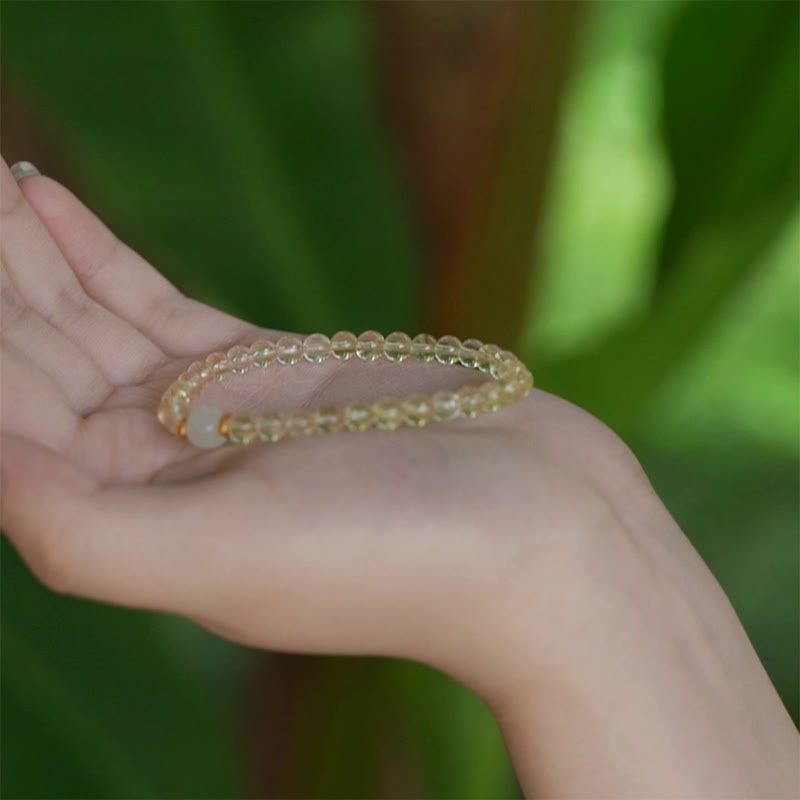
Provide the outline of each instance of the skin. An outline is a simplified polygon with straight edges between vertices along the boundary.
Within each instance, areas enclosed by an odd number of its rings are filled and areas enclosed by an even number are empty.
[[[523,789],[529,797],[658,798],[796,797],[800,793],[797,732],[720,587],[662,504],[629,449],[604,424],[559,398],[535,389],[524,401],[491,415],[414,430],[353,434],[202,452],[164,431],[153,413],[162,390],[193,360],[237,343],[275,335],[185,297],[59,184],[43,176],[25,178],[18,188],[4,161],[0,173],[2,333],[2,526],[37,578],[53,590],[115,604],[179,613],[232,640],[263,648],[310,653],[371,654],[420,660],[450,674],[484,698],[501,726]],[[286,409],[456,387],[465,373],[438,366],[328,362],[322,365],[260,371],[228,398],[242,408],[259,392]]]

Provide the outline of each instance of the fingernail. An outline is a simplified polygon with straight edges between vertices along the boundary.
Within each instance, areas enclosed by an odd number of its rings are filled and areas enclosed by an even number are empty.
[[[11,166],[10,170],[16,182],[19,183],[25,178],[39,175],[41,174],[37,168],[30,162],[26,161],[20,161]]]

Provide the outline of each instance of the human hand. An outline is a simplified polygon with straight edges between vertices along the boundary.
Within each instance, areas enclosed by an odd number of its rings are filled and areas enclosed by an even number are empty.
[[[717,586],[658,500],[627,447],[595,418],[540,390],[494,415],[423,429],[299,439],[202,453],[164,431],[153,414],[162,390],[194,359],[238,342],[278,336],[188,299],[113,235],[69,191],[45,177],[26,178],[19,189],[4,162],[0,176],[2,207],[2,493],[4,530],[40,579],[55,590],[108,602],[180,613],[233,640],[260,647],[301,652],[391,655],[424,661],[455,676],[485,697],[503,723],[523,781],[529,787],[619,786],[625,771],[599,746],[589,785],[575,768],[575,747],[560,728],[579,729],[581,716],[567,701],[551,707],[541,699],[557,686],[619,710],[622,729],[635,732],[636,709],[625,711],[624,696],[659,706],[666,698],[649,674],[660,664],[687,661],[693,666],[679,684],[695,706],[707,679],[706,661],[738,664],[729,691],[756,675],[749,644],[732,634],[721,649],[705,650],[704,626],[731,628],[732,613]],[[293,408],[446,388],[464,380],[461,372],[432,365],[329,362],[259,371],[226,386],[228,410],[251,402],[255,391],[272,406]],[[781,719],[767,690],[770,712],[765,715],[748,696],[732,709],[714,709],[712,734],[733,715],[750,717],[786,775],[787,733],[768,734],[766,720]],[[729,776],[684,771],[671,786],[740,786],[743,774],[763,782],[761,752],[741,758]],[[665,771],[651,752],[627,783],[638,788]],[[633,685],[617,686],[627,667],[626,647],[640,660]],[[713,750],[722,759],[740,747],[740,739]]]

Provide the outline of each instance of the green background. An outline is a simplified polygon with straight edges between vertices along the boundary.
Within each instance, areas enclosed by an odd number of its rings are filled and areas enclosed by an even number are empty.
[[[519,254],[533,274],[520,341],[504,343],[524,354],[542,388],[562,394],[600,416],[630,443],[666,504],[724,586],[792,716],[798,716],[798,216],[798,5],[779,2],[611,2],[584,5],[556,121],[556,140],[533,246]],[[402,153],[378,102],[373,6],[347,3],[6,3],[2,11],[3,148],[6,159],[39,158],[184,291],[263,325],[302,331],[347,329],[414,330],[425,324],[431,272],[415,192],[404,178]],[[464,690],[421,666],[377,660],[317,659],[259,654],[230,644],[175,618],[110,608],[53,595],[38,586],[4,540],[2,554],[2,795],[8,797],[137,797],[354,796],[509,797],[519,793],[498,734],[485,708]],[[476,269],[499,280],[488,257]]]

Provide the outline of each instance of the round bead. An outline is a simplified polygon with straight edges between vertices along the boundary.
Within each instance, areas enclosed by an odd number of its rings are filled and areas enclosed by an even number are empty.
[[[525,388],[523,382],[518,380],[510,381],[501,384],[501,396],[503,404],[508,405],[512,404],[522,398],[525,392]]]
[[[292,365],[297,363],[303,356],[303,346],[301,341],[298,337],[290,335],[280,337],[277,342],[278,362],[284,365]]]
[[[231,366],[228,361],[226,354],[222,352],[214,352],[207,357],[205,362],[206,366],[210,371],[210,377],[216,381],[222,381],[231,372]]]
[[[206,406],[201,406],[192,409],[187,420],[186,429],[187,439],[198,448],[209,449],[219,447],[225,442],[225,438],[219,433],[219,423],[223,413],[220,409]]]
[[[356,353],[357,339],[353,333],[346,331],[339,331],[331,339],[331,351],[335,358],[346,360],[352,357]]]
[[[473,370],[476,366],[476,357],[483,345],[482,341],[475,339],[469,339],[462,342],[459,352],[459,360],[462,365]]]
[[[369,330],[364,332],[358,337],[356,349],[356,353],[359,358],[366,361],[374,361],[381,357],[383,349],[384,337],[378,331]]]
[[[393,398],[385,397],[380,399],[373,404],[373,412],[375,419],[376,425],[379,429],[386,430],[396,430],[403,422],[403,414],[400,402]]]
[[[326,434],[334,434],[342,431],[344,427],[344,415],[342,409],[335,407],[326,407],[320,409],[315,413],[314,420],[317,429]]]
[[[431,402],[428,397],[422,394],[416,394],[407,398],[403,403],[403,409],[404,421],[409,425],[415,427],[421,427],[428,424],[432,417],[432,411]]]
[[[236,374],[243,374],[247,372],[252,365],[252,359],[251,354],[248,348],[241,345],[236,345],[229,350],[227,354],[228,359],[231,365],[232,371]]]
[[[277,348],[274,342],[267,340],[259,340],[251,344],[250,351],[254,366],[260,368],[266,368],[275,362],[277,355]]]
[[[441,363],[447,365],[452,365],[458,360],[461,347],[461,342],[457,337],[448,335],[440,338],[437,342],[435,348],[435,358]]]
[[[460,400],[458,394],[454,392],[437,392],[431,397],[434,418],[438,421],[444,421],[451,420],[459,416],[460,412]]]
[[[303,352],[305,357],[309,362],[317,364],[324,362],[331,355],[331,341],[327,336],[321,333],[315,333],[310,335],[304,340],[303,347]]]
[[[314,431],[314,416],[307,412],[299,411],[290,415],[286,421],[286,429],[288,434],[293,437],[301,437],[309,435]]]
[[[157,417],[160,423],[174,433],[182,419],[176,414],[172,404],[167,397],[163,397],[160,403],[157,412]]]
[[[258,435],[257,425],[254,419],[248,415],[241,414],[231,415],[228,427],[228,438],[232,443],[246,445],[256,439]]]
[[[503,403],[501,387],[496,381],[491,381],[481,385],[480,390],[484,397],[486,408],[489,411],[495,411],[499,409]]]
[[[461,410],[461,414],[465,417],[470,418],[475,418],[486,410],[486,399],[484,393],[477,387],[473,385],[469,385],[461,388],[458,392]]]
[[[259,438],[264,441],[275,442],[283,438],[286,434],[285,420],[279,412],[269,412],[259,416],[256,420],[256,425]]]
[[[432,335],[421,333],[413,337],[411,351],[413,356],[417,359],[425,362],[432,361],[435,357],[436,340]]]
[[[374,423],[374,419],[372,409],[368,405],[361,403],[351,403],[344,407],[344,419],[347,429],[353,431],[364,431],[370,428]]]
[[[393,332],[386,337],[384,344],[384,353],[387,359],[397,362],[402,361],[408,357],[411,353],[411,338],[405,332]]]

